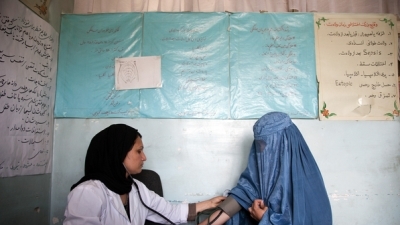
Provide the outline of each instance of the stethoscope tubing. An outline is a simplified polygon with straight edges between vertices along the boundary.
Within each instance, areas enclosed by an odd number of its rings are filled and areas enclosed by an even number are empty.
[[[146,208],[160,216],[167,221],[172,225],[177,225],[174,223],[169,219],[160,213],[146,205],[143,201],[141,196],[139,188],[137,184],[134,180],[130,174],[130,176],[131,178],[133,183],[138,191],[139,197],[141,202]]]

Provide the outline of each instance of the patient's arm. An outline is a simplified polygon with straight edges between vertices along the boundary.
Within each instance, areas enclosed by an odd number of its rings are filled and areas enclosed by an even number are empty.
[[[240,211],[241,207],[237,201],[233,198],[233,197],[229,196],[222,202],[217,206],[221,209],[215,212],[202,222],[200,225],[221,225],[225,223],[227,221],[234,215],[238,212]]]

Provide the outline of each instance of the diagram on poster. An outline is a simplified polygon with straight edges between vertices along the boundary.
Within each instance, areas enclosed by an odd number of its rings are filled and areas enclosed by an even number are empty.
[[[161,75],[161,56],[149,56],[147,57],[140,57],[118,58],[115,59],[115,86],[116,90],[136,89],[151,88],[159,88],[162,86]]]

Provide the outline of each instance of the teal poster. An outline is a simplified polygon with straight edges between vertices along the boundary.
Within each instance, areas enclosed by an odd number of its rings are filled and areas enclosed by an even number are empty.
[[[130,57],[140,56],[141,52],[142,30],[142,20],[143,14],[139,13],[115,13],[113,14],[71,15],[62,15],[61,25],[56,96],[55,110],[54,115],[58,117],[96,118],[111,117],[139,117],[139,90],[115,90],[115,81],[114,72],[115,58]]]
[[[229,17],[227,13],[146,13],[144,17],[143,46],[143,56],[161,56],[162,88],[156,89],[141,89],[140,104],[140,111],[144,117],[157,118],[206,118],[229,119],[229,29]]]
[[[318,117],[317,84],[314,40],[313,15],[309,13],[239,13],[230,15],[230,65],[231,87],[231,115],[232,119],[253,118],[258,118],[270,111],[280,111],[288,113],[293,118],[314,118]]]
[[[169,13],[151,12],[149,13],[124,13],[62,16],[61,27],[55,110],[55,117],[104,118],[110,117],[129,118],[190,118],[213,119],[255,119],[271,111],[280,111],[288,113],[292,118],[317,118],[318,106],[313,17],[312,13]],[[115,90],[115,58],[140,57],[153,56],[161,58],[161,87],[130,90]]]

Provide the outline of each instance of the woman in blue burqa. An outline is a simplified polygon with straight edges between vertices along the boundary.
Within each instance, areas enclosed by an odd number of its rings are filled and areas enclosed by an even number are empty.
[[[236,186],[231,190],[227,199],[219,205],[218,210],[200,224],[211,224],[246,225],[250,224],[275,225],[332,225],[331,207],[321,174],[316,162],[301,133],[287,114],[279,112],[271,112],[260,118],[253,127],[254,139],[250,152],[247,167],[242,173]]]

